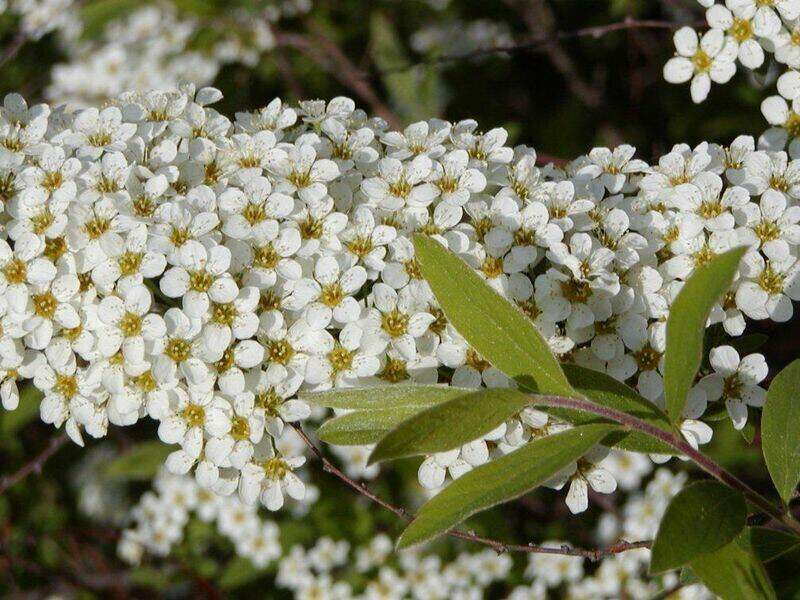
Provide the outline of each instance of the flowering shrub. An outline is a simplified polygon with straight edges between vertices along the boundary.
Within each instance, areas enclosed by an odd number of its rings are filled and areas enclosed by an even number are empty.
[[[736,62],[755,70],[769,53],[788,68],[761,107],[770,128],[758,139],[744,134],[728,143],[679,144],[651,162],[629,145],[597,147],[569,162],[542,158],[529,146],[512,144],[506,127],[481,129],[477,121],[424,118],[399,129],[383,104],[370,101],[375,117],[347,97],[289,102],[276,98],[257,110],[224,115],[222,91],[210,85],[224,64],[256,64],[262,52],[301,42],[271,27],[312,7],[289,1],[257,23],[240,10],[230,33],[211,45],[210,59],[190,46],[204,24],[184,19],[165,7],[142,8],[89,43],[76,36],[81,27],[61,4],[12,2],[30,39],[57,29],[70,60],[55,68],[46,96],[69,104],[30,104],[18,93],[7,94],[0,109],[0,397],[5,414],[34,411],[56,431],[38,467],[67,441],[82,446],[133,427],[151,436],[118,455],[105,445],[84,465],[83,512],[125,530],[115,542],[122,561],[146,566],[153,556],[198,562],[212,544],[232,547],[238,557],[214,577],[231,590],[273,569],[276,587],[300,598],[544,597],[558,589],[573,597],[649,597],[662,591],[687,597],[778,598],[796,589],[775,574],[797,555],[799,524],[790,508],[800,475],[796,361],[780,372],[768,367],[752,322],[788,323],[800,298],[800,169],[796,101],[800,89],[792,53],[800,0],[731,1],[707,7],[708,32],[679,27],[663,76],[672,83],[689,82],[695,103],[734,75]],[[543,497],[566,518],[597,506],[605,513],[596,529],[597,548],[499,536],[492,529],[458,529],[466,518],[510,499],[537,505],[537,487],[557,490]],[[722,421],[751,443],[756,433],[779,502],[742,480],[703,452]],[[430,52],[438,35],[459,57],[510,44],[508,27],[477,24],[459,44],[448,42],[461,23],[419,31],[412,45]],[[352,500],[349,492],[385,509],[386,522],[363,516],[363,528],[318,523]],[[415,515],[393,500],[410,496],[387,461],[420,456],[412,468],[426,501]],[[121,478],[154,482],[131,511],[108,518]],[[444,534],[469,543],[466,553],[448,555],[423,544]],[[314,473],[320,469],[340,479],[342,496],[321,489]],[[691,461],[709,477],[688,484],[684,461]],[[62,17],[44,25],[36,15],[45,5]],[[612,493],[628,492],[625,504],[607,511]],[[410,520],[397,542],[382,532]],[[0,493],[17,483],[14,475],[0,481]],[[371,479],[394,499],[359,483]],[[198,555],[179,555],[184,538]],[[529,554],[526,567],[510,553]]]

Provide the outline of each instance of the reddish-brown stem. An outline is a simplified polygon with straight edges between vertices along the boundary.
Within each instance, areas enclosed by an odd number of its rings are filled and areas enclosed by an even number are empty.
[[[40,473],[44,465],[68,440],[67,434],[63,433],[55,437],[51,438],[48,444],[40,453],[14,473],[4,476],[0,481],[0,496],[8,489],[28,476],[33,473]]]
[[[591,549],[574,547],[566,545],[557,547],[547,546],[512,544],[477,535],[471,531],[466,532],[454,529],[447,532],[449,536],[490,547],[498,553],[513,552],[551,554],[582,557],[594,562],[604,557],[635,549],[650,548],[652,542],[648,540],[632,542],[622,540],[606,548]],[[395,505],[379,497],[364,484],[357,482],[345,474],[329,461],[323,453],[311,440],[299,424],[292,424],[293,428],[321,463],[324,471],[339,479],[356,492],[406,521],[411,521],[415,517],[407,509]]]

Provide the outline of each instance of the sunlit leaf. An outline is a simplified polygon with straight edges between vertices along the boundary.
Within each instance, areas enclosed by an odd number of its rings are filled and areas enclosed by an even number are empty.
[[[415,252],[422,274],[430,286],[449,321],[475,350],[494,366],[526,388],[540,393],[571,396],[575,394],[556,358],[531,321],[520,310],[498,294],[464,262],[432,238],[417,233],[414,237]]]
[[[312,404],[329,408],[353,410],[367,410],[401,408],[426,408],[474,391],[475,390],[439,385],[394,384],[368,387],[335,389],[330,391],[300,394],[301,399]]]
[[[405,420],[423,409],[419,407],[399,407],[392,408],[369,410],[360,410],[338,416],[331,419],[322,424],[317,432],[318,437],[326,443],[338,445],[367,445],[376,443],[394,428]]]
[[[450,450],[477,439],[493,430],[531,403],[530,395],[509,388],[486,388],[459,397],[424,410],[408,418],[382,438],[371,454],[369,463],[421,454],[429,454]]]

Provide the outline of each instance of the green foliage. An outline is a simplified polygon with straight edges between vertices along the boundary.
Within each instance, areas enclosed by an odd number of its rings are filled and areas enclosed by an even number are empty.
[[[338,445],[360,445],[375,444],[389,432],[401,423],[419,412],[423,407],[402,407],[395,408],[364,410],[356,411],[335,417],[322,424],[317,431],[318,438],[327,443]]]
[[[763,565],[752,549],[749,537],[749,530],[745,530],[737,538],[715,551],[703,554],[691,562],[691,569],[711,591],[725,600],[751,600],[755,599],[770,600],[776,599],[776,595],[768,578]]]
[[[374,12],[370,21],[370,42],[372,59],[382,74],[382,81],[388,93],[391,103],[405,122],[424,120],[441,115],[443,111],[444,95],[438,69],[432,65],[414,65],[409,60],[399,36],[391,20],[381,12]]]
[[[673,422],[678,421],[685,406],[687,395],[691,387],[703,357],[703,343],[706,322],[714,305],[730,287],[737,270],[739,263],[747,248],[739,247],[717,256],[704,265],[698,266],[686,282],[671,306],[666,331],[667,344],[664,362],[664,384],[666,399],[667,413]]]
[[[762,416],[762,448],[766,464],[775,486],[784,502],[788,502],[795,490],[800,479],[800,397],[800,360],[795,360],[775,377],[769,388]]]
[[[487,285],[474,270],[432,238],[417,234],[414,238],[415,252],[422,274],[429,284],[446,316],[456,329],[482,357],[526,389],[544,394],[571,396],[576,394],[546,342],[526,316]]]
[[[369,462],[372,463],[420,454],[429,454],[450,450],[477,439],[491,431],[531,403],[531,397],[514,389],[498,388],[488,388],[467,394],[417,413],[404,421],[382,438],[371,454]]]
[[[235,557],[228,562],[217,579],[217,583],[220,588],[227,591],[236,589],[244,586],[258,579],[263,576],[263,571],[255,566],[249,559],[241,557]]]
[[[0,434],[4,437],[9,437],[39,416],[39,408],[43,395],[40,391],[31,384],[26,384],[20,391],[19,405],[14,411],[3,411],[0,414]]]
[[[533,441],[508,454],[474,469],[456,480],[422,507],[416,517],[402,534],[397,543],[398,549],[404,548],[425,542],[447,531],[475,513],[518,497],[539,486],[579,457],[614,429],[612,425],[594,424],[581,426]]]
[[[149,480],[153,478],[165,461],[167,456],[173,449],[159,440],[142,441],[131,447],[105,466],[103,473],[106,477],[121,480]]]
[[[654,574],[680,567],[705,554],[719,549],[732,541],[745,526],[747,514],[745,501],[741,493],[717,482],[708,480],[694,483],[686,487],[672,499],[662,519],[653,544],[650,571]]]

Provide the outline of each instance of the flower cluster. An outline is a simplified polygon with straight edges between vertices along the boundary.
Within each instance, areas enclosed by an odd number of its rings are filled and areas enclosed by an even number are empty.
[[[773,54],[775,61],[785,66],[786,73],[795,73],[800,66],[800,0],[727,0],[717,3],[713,0],[697,0],[706,9],[705,18],[710,29],[699,35],[693,27],[683,26],[674,34],[675,56],[667,61],[664,67],[664,77],[668,82],[678,84],[690,81],[691,98],[696,103],[704,102],[709,93],[712,83],[726,84],[736,72],[738,64],[749,70],[756,70],[764,64],[767,54]],[[770,114],[764,113],[771,124],[775,115],[774,111]]]
[[[193,472],[201,487],[277,510],[287,497],[302,499],[305,485],[294,471],[304,463],[302,451],[280,452],[276,444],[287,425],[310,417],[310,408],[296,397],[299,391],[400,382],[441,383],[467,388],[513,384],[473,350],[447,321],[415,263],[411,234],[427,234],[448,247],[533,320],[560,359],[600,370],[632,385],[656,405],[664,405],[662,375],[665,323],[671,301],[693,270],[720,252],[742,244],[750,247],[733,287],[713,313],[709,324],[735,337],[743,333],[747,318],[787,321],[798,293],[800,166],[783,152],[756,150],[753,138],[739,137],[730,147],[677,145],[653,166],[635,158],[633,147],[596,148],[563,168],[538,167],[534,149],[508,146],[504,128],[480,132],[475,120],[415,122],[400,133],[369,117],[345,97],[287,107],[277,99],[258,111],[238,113],[233,122],[211,107],[222,96],[216,89],[187,86],[172,92],[125,93],[102,109],[28,106],[19,95],[7,96],[0,112],[0,181],[5,239],[0,239],[2,402],[9,411],[19,403],[17,380],[30,379],[43,394],[41,420],[65,429],[75,442],[105,435],[109,424],[128,427],[146,416],[157,421],[160,440],[178,446],[166,462],[173,474]],[[760,354],[741,358],[731,345],[711,352],[713,370],[692,391],[681,429],[691,444],[707,443],[712,430],[700,420],[709,402],[724,401],[737,429],[745,426],[748,406],[762,405],[766,364]],[[569,425],[528,408],[490,434],[459,449],[426,458],[419,470],[420,483],[431,490],[500,454]],[[549,483],[569,488],[568,504],[575,513],[587,508],[588,487],[605,494],[617,486],[603,463],[606,453],[595,449]]]
[[[163,471],[153,479],[153,490],[145,493],[131,512],[130,518],[134,521],[134,526],[124,531],[118,545],[118,552],[121,558],[130,563],[139,563],[145,551],[156,556],[167,556],[174,546],[183,540],[185,527],[192,515],[206,523],[214,523],[216,530],[231,541],[237,555],[249,559],[256,568],[264,568],[282,556],[278,525],[260,517],[256,506],[243,504],[236,496],[223,497],[201,487],[190,477],[173,475]]]
[[[130,512],[136,526],[125,531],[118,545],[120,555],[128,562],[139,563],[144,552],[164,556],[172,546],[181,543],[188,520],[193,516],[204,522],[215,524],[216,530],[231,541],[236,555],[248,559],[259,569],[277,560],[276,586],[293,591],[295,598],[335,598],[341,600],[383,600],[456,598],[465,600],[482,598],[494,583],[520,579],[512,575],[518,571],[524,583],[506,588],[508,600],[541,600],[560,589],[570,598],[649,598],[677,584],[677,575],[670,573],[661,578],[646,577],[650,550],[642,549],[606,557],[590,573],[584,570],[585,561],[581,557],[552,554],[530,554],[527,563],[489,549],[477,552],[461,552],[448,562],[436,555],[414,550],[394,554],[392,540],[385,534],[378,534],[362,545],[352,546],[347,541],[321,537],[308,549],[296,544],[282,554],[276,534],[277,524],[260,519],[255,509],[241,503],[235,498],[220,498],[199,487],[193,478],[160,473],[154,482],[155,492],[147,492]],[[638,491],[642,478],[650,474],[652,463],[642,456],[615,453],[609,467],[632,494],[617,515],[605,514],[596,535],[598,542],[610,545],[621,539],[642,539],[651,537],[670,500],[684,485],[687,476],[659,469],[643,489]],[[695,599],[711,597],[702,586],[693,585],[676,592],[676,598]],[[542,545],[552,548],[568,546],[562,542],[550,540]]]

